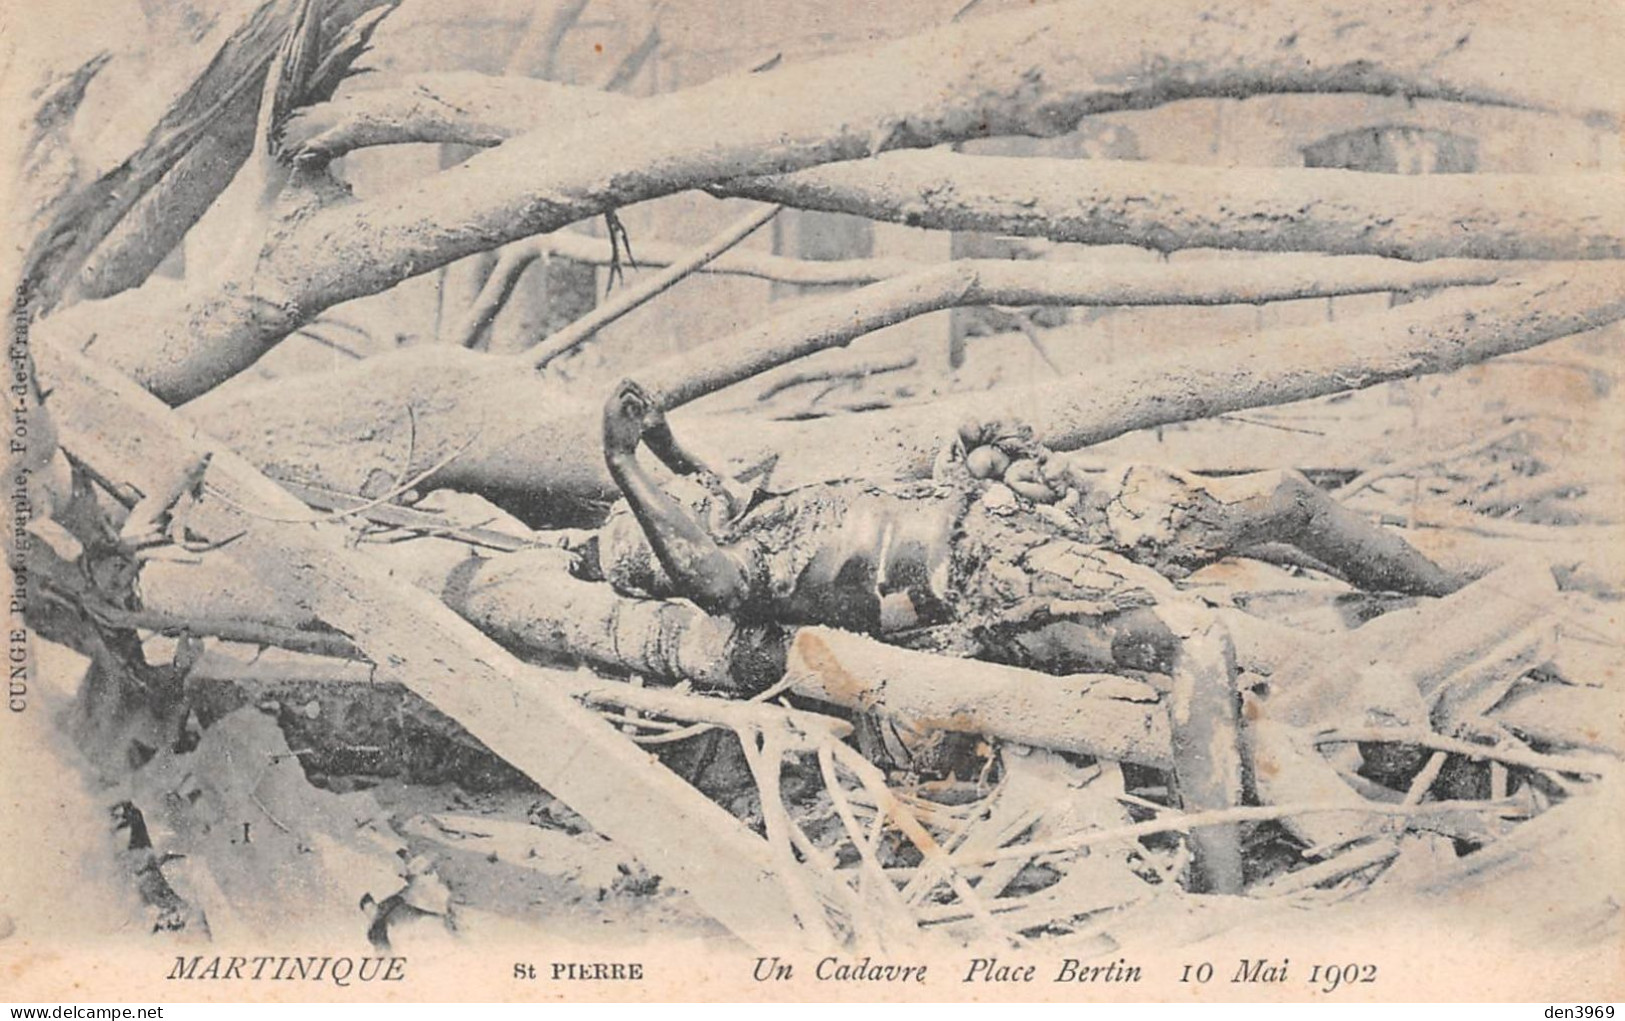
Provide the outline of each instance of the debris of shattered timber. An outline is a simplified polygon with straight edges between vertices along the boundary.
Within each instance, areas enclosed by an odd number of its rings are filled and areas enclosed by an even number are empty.
[[[1618,438],[1598,428],[1618,386],[1619,210],[1564,198],[1583,187],[1474,185],[1477,150],[1464,135],[1364,123],[1291,155],[1298,164],[1190,185],[1185,160],[1143,158],[1128,121],[1173,97],[1267,95],[1251,35],[1301,49],[1310,88],[1562,116],[1594,132],[1619,112],[1559,108],[1542,80],[1449,75],[1481,43],[1463,26],[1389,8],[1349,25],[1352,65],[1315,4],[1232,40],[1223,24],[1252,25],[1237,3],[1131,67],[1062,72],[1080,61],[1038,9],[894,44],[864,67],[919,68],[912,90],[790,124],[766,115],[722,167],[710,151],[645,152],[639,133],[664,128],[621,92],[661,38],[648,34],[598,90],[543,81],[583,4],[516,46],[505,76],[420,74],[352,89],[358,62],[396,4],[377,0],[271,0],[235,26],[174,15],[212,56],[148,136],[101,173],[69,128],[120,63],[98,56],[46,83],[25,178],[35,236],[12,332],[34,329],[17,400],[37,445],[7,450],[21,481],[13,576],[48,659],[36,696],[74,757],[42,750],[64,792],[38,839],[69,851],[105,934],[231,942],[297,926],[346,935],[382,954],[519,935],[678,934],[759,944],[787,931],[812,946],[1045,945],[1087,958],[1153,940],[1161,947],[1399,903],[1540,902],[1548,946],[1619,924],[1587,864],[1616,853],[1625,723],[1621,716]],[[790,301],[737,332],[650,359],[636,308],[678,300],[695,273],[768,279]],[[694,167],[680,188],[706,187],[752,208],[693,251],[636,235],[627,208],[681,189],[620,159]],[[1132,306],[1263,312],[1325,300],[1325,322],[1301,327],[1209,327],[1139,358],[1100,352]],[[403,141],[493,149],[459,168],[452,212],[375,198],[369,162]],[[984,253],[936,264],[817,249],[854,231],[844,212],[953,232]],[[1068,132],[1083,161],[880,149]],[[921,346],[830,349],[928,312],[953,309],[946,366]],[[815,60],[721,80],[717,94],[751,110],[754,82],[814,82]],[[1098,175],[1100,202],[1143,211],[1085,218],[1040,185]],[[1381,203],[1354,173],[1399,171],[1399,150],[1461,180],[1385,182]],[[1041,39],[1054,70],[1001,83],[1010,39]],[[736,246],[782,213],[793,256]],[[1049,258],[1136,245],[1150,262]],[[1394,56],[1407,46],[1442,46],[1442,72]],[[1164,260],[1169,251],[1231,249],[1260,259]],[[673,102],[673,137],[715,126]],[[634,125],[620,144],[582,144],[602,123]],[[434,266],[432,311],[406,285]],[[1143,88],[1102,93],[1098,82],[1149,76]]]
[[[1142,464],[1103,468],[1043,448],[1025,428],[969,422],[943,444],[930,481],[817,484],[781,493],[720,478],[686,454],[637,386],[622,387],[607,405],[611,466],[626,493],[599,530],[534,531],[482,499],[440,490],[415,503],[408,523],[382,516],[358,537],[415,582],[526,657],[575,668],[570,692],[775,848],[786,874],[806,873],[797,907],[836,941],[1050,940],[1106,949],[1167,926],[1167,904],[1225,898],[1239,927],[1286,909],[1482,881],[1472,864],[1528,831],[1559,845],[1587,840],[1583,811],[1622,750],[1617,720],[1600,713],[1615,672],[1598,593],[1560,592],[1550,562],[1518,557],[1470,581],[1435,564],[1388,527],[1293,472],[1208,477]],[[416,695],[372,680],[375,668],[340,635],[315,630],[321,650],[151,636],[133,660],[92,662],[75,710],[84,740],[137,766],[116,822],[136,855],[140,909],[157,931],[230,932],[265,883],[381,946],[522,926],[563,932],[587,915],[632,930],[716,927],[687,896]],[[152,672],[171,693],[167,712],[107,713],[112,664]],[[1453,466],[1455,493],[1489,484],[1531,459],[1517,446]],[[149,571],[148,602],[183,603],[194,573]],[[134,604],[101,588],[79,596],[113,623]],[[643,462],[650,436],[675,473],[658,480]],[[253,861],[211,845],[254,838]]]

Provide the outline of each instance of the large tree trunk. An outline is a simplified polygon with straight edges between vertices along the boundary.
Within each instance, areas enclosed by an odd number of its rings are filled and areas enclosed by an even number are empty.
[[[535,660],[697,686],[742,698],[786,678],[795,692],[854,712],[877,713],[908,727],[974,733],[1024,744],[1165,769],[1173,762],[1166,710],[1157,687],[1123,677],[1089,674],[1054,676],[986,662],[958,660],[826,629],[751,625],[708,615],[687,601],[632,598],[569,573],[576,555],[556,547],[474,554],[461,542],[426,538],[369,547],[394,575],[431,593],[494,640]],[[1390,613],[1345,635],[1309,641],[1293,630],[1235,610],[1219,614],[1236,641],[1238,666],[1252,676],[1269,678],[1273,694],[1262,714],[1296,727],[1317,717],[1359,718],[1358,710],[1328,712],[1326,707],[1364,705],[1361,664],[1381,662],[1402,687],[1425,695],[1482,660],[1505,672],[1496,649],[1505,637],[1539,624],[1556,595],[1551,571],[1525,563],[1514,565],[1438,601]],[[145,608],[174,627],[246,641],[259,637],[241,623],[263,623],[283,632],[262,637],[275,644],[349,657],[359,655],[343,636],[309,630],[323,623],[297,602],[227,561],[144,572]],[[1589,711],[1600,691],[1567,685],[1531,684],[1519,689],[1489,715],[1552,743],[1616,753],[1625,743],[1619,724]],[[1177,539],[1197,557],[1211,537],[1194,533]],[[554,681],[573,693],[583,690],[580,679]],[[219,626],[222,618],[239,622],[235,630]]]
[[[1464,174],[1421,181],[1340,170],[1162,165],[1140,161],[1010,158],[939,152],[893,152],[875,158],[821,166],[789,174],[721,181],[706,188],[719,197],[745,197],[926,228],[1002,233],[1089,244],[1132,244],[1163,251],[1200,247],[1386,255],[1403,258],[1618,258],[1625,253],[1625,199],[1607,175],[1582,173],[1564,175]],[[568,116],[599,123],[634,110],[638,101],[548,83],[443,73],[361,90],[307,111],[289,127],[295,143],[321,155],[338,155],[362,145],[447,140],[491,146]]]
[[[987,231],[1091,244],[1130,244],[1165,251],[1199,247],[1382,255],[1401,258],[1593,259],[1625,256],[1625,198],[1604,174],[1529,175],[1469,174],[1408,178],[1329,169],[1273,169],[1162,165],[1135,161],[1008,158],[930,152],[907,153],[724,184],[711,190],[719,194],[756,198],[802,208],[841,211],[917,227]]]
[[[266,71],[296,16],[297,0],[269,0],[222,43],[201,75],[176,99],[139,148],[98,179],[79,189],[37,238],[25,272],[46,307],[60,298],[102,298],[142,284],[233,180],[253,149],[257,112]],[[340,0],[327,6],[315,60],[325,63],[325,75],[309,83],[312,98],[330,94],[391,4],[388,0]]]
[[[968,415],[1029,423],[1054,449],[1075,449],[1138,429],[1349,390],[1422,373],[1443,372],[1625,318],[1625,263],[1608,262],[1539,270],[1486,287],[1448,292],[1349,322],[1274,331],[1141,360],[1040,386],[972,394],[867,414],[807,423],[758,422],[742,430],[736,420],[676,415],[675,429],[714,464],[742,467],[777,458],[775,478],[780,485],[851,476],[901,479],[928,475],[935,454]],[[616,495],[601,455],[600,399],[550,380],[515,375],[509,363],[469,352],[411,351],[337,372],[246,386],[191,405],[187,415],[272,475],[364,494],[374,473],[404,478],[410,406],[416,410],[416,465],[429,464],[462,449],[435,478],[438,484],[482,492],[532,521],[580,519],[587,509]],[[699,390],[688,382],[731,372],[729,357],[704,348],[636,373],[650,390],[689,399]],[[805,352],[806,338],[790,336],[783,349]]]
[[[64,312],[48,325],[54,342],[82,350],[104,324],[93,351],[173,404],[201,394],[253,362],[268,346],[337,302],[373,293],[467,255],[633,202],[742,176],[772,173],[989,134],[1057,134],[1089,114],[1203,95],[1243,96],[1268,91],[1360,91],[1522,104],[1581,112],[1621,110],[1625,85],[1603,47],[1577,53],[1561,16],[1511,14],[1462,3],[1348,14],[1337,3],[1262,4],[1246,0],[1162,0],[1103,23],[1088,5],[1061,4],[993,21],[960,24],[871,50],[733,78],[645,101],[617,119],[614,133],[593,122],[531,132],[442,173],[365,202],[341,202],[275,228],[250,277],[202,294],[139,291]],[[1542,36],[1560,37],[1568,58],[1560,65],[1519,59]],[[758,115],[718,120],[715,111],[742,109]]]

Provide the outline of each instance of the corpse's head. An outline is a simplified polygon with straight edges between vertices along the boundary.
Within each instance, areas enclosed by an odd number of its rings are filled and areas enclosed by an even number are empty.
[[[1051,452],[1035,436],[1031,427],[1002,421],[984,422],[972,419],[961,424],[956,435],[939,453],[933,473],[938,482],[957,482],[979,488],[1001,483],[1018,496],[1034,503],[1047,504],[1058,502],[1065,495],[1066,486],[1048,466]]]

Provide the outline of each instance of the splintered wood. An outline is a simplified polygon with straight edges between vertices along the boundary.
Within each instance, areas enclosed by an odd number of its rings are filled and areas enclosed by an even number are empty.
[[[658,2],[612,60],[566,69],[586,5],[469,15],[457,30],[508,73],[424,68],[403,46],[444,57],[443,20],[396,18],[385,0],[259,0],[232,14],[143,2],[142,18],[187,39],[173,80],[129,106],[156,117],[106,132],[107,96],[159,66],[153,39],[43,70],[15,203],[28,230],[9,323],[12,612],[75,664],[51,683],[67,736],[111,811],[97,884],[124,890],[123,925],[192,938],[274,937],[268,904],[384,953],[615,922],[731,940],[757,953],[1161,949],[1241,932],[1390,921],[1396,902],[1473,927],[1452,898],[1464,891],[1545,939],[1607,931],[1620,894],[1585,871],[1616,859],[1625,753],[1625,511],[1616,410],[1625,292],[1625,206],[1614,136],[1625,114],[1616,12],[1464,2],[1186,0],[959,12],[904,39],[726,39],[696,56]],[[924,968],[842,959],[845,977],[923,978]],[[964,981],[1013,982],[1033,968],[983,956]],[[1067,957],[1064,981],[1130,972]]]

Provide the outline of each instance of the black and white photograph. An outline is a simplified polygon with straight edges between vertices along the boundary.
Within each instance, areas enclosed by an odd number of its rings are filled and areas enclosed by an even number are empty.
[[[1525,1002],[1603,1020],[1625,984],[1625,6],[1609,0],[230,0],[0,0],[8,366],[4,422],[9,683],[0,724],[0,998],[24,1003],[584,1001]]]

